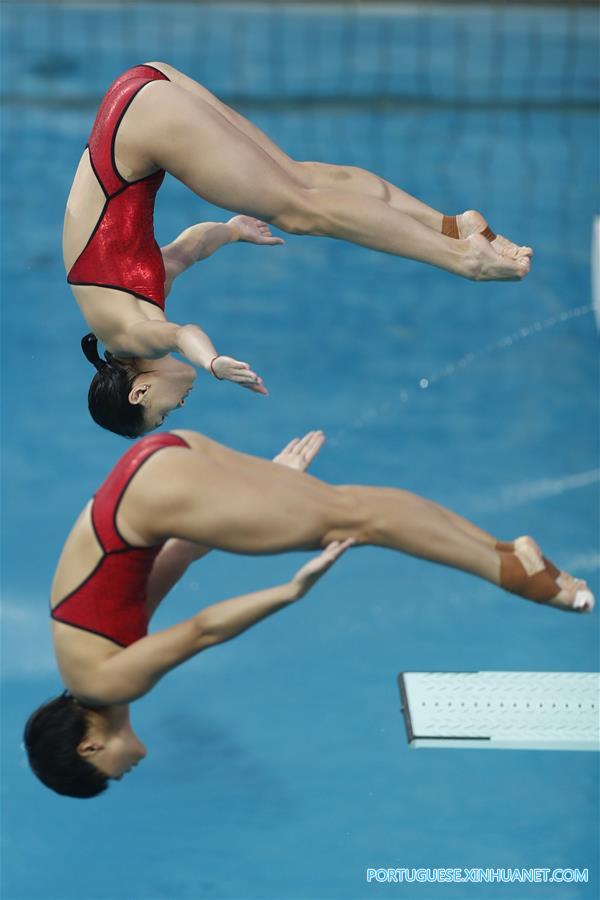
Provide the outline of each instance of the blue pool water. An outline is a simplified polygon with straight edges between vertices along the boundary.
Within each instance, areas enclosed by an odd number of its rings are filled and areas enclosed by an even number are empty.
[[[51,651],[46,605],[54,566],[71,522],[127,444],[90,423],[85,402],[90,372],[77,347],[85,326],[65,284],[59,245],[64,201],[95,110],[72,99],[106,83],[130,62],[163,57],[191,74],[193,7],[183,6],[168,38],[138,16],[130,59],[125,44],[108,40],[126,27],[130,9],[64,7],[58,20],[42,4],[24,28],[33,6],[10,4],[5,20],[5,86],[24,72],[21,99],[10,98],[3,120],[3,702],[3,896],[10,900],[183,900],[187,898],[346,898],[571,900],[598,897],[598,767],[596,754],[408,750],[395,679],[400,670],[595,670],[598,665],[597,618],[569,616],[520,601],[466,575],[372,548],[349,554],[306,599],[240,638],[190,661],[134,707],[133,724],[149,748],[148,760],[120,784],[89,804],[45,792],[29,772],[20,742],[23,722],[35,705],[61,689]],[[244,451],[269,456],[295,435],[320,426],[330,437],[312,471],[326,480],[403,486],[439,500],[504,538],[533,533],[553,559],[598,586],[598,346],[590,292],[590,225],[598,207],[596,113],[590,108],[594,14],[581,10],[575,24],[559,12],[516,11],[504,39],[516,34],[503,85],[509,99],[525,82],[535,28],[548,37],[535,60],[567,59],[574,32],[586,41],[568,84],[584,104],[373,107],[259,103],[269,84],[254,51],[273,23],[271,13],[222,13],[212,4],[211,86],[228,90],[228,59],[247,66],[254,99],[244,110],[293,155],[369,167],[445,212],[481,207],[497,229],[536,249],[532,274],[521,284],[471,284],[430,268],[324,239],[288,237],[285,248],[229,247],[181,278],[168,303],[175,321],[198,321],[228,353],[249,360],[264,377],[271,397],[261,398],[200,376],[195,393],[169,424],[195,428]],[[214,601],[289,578],[300,558],[238,559],[215,553],[188,573],[157,614],[156,627],[163,627]],[[589,884],[411,885],[365,883],[367,867],[587,867]],[[193,221],[224,217],[168,178],[157,200],[157,238],[162,244]],[[368,37],[391,27],[401,41],[417,21],[388,15],[361,33],[360,71],[376,71],[377,40]],[[286,30],[289,94],[320,91],[310,78],[293,82],[289,72],[308,72],[306,43],[296,46]],[[489,46],[468,31],[465,85],[476,85],[477,62],[489,64]],[[243,14],[256,31],[242,60],[232,49],[231,22]],[[468,14],[456,11],[437,17],[428,37],[437,42]],[[433,90],[456,75],[456,52],[432,66]],[[321,61],[341,28],[332,12],[319,34]],[[94,66],[83,15],[93,15],[102,64]],[[532,90],[553,97],[553,82],[537,79]],[[404,71],[398,64],[384,87],[395,91]],[[49,39],[63,42],[61,54],[49,54]]]

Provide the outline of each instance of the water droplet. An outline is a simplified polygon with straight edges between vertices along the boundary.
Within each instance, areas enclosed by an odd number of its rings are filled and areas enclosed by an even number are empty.
[[[427,378],[422,378],[419,383],[420,387],[423,389],[427,389],[428,385],[429,387],[429,382]]]

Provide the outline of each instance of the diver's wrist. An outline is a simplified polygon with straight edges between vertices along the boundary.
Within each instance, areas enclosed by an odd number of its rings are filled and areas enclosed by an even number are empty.
[[[237,226],[230,221],[226,223],[230,233],[230,238],[229,243],[236,242],[240,241],[240,232]]]
[[[217,359],[219,359],[219,355],[217,353],[211,360],[209,364],[209,370],[212,374],[217,380],[225,380],[217,374],[214,367],[214,364]]]

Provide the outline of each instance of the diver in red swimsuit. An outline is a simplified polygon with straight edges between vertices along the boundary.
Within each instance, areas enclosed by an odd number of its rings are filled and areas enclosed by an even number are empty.
[[[473,280],[519,280],[529,272],[532,251],[493,233],[480,213],[471,210],[456,216],[445,216],[370,172],[353,167],[293,161],[253,125],[191,79],[164,63],[151,63],[130,68],[111,85],[101,105],[69,195],[63,237],[64,259],[70,285],[92,332],[83,342],[84,353],[98,370],[89,392],[91,416],[101,425],[126,436],[138,436],[160,425],[168,413],[182,404],[196,377],[192,368],[168,356],[175,351],[220,379],[230,380],[257,393],[267,394],[261,379],[243,362],[218,354],[208,335],[195,325],[178,325],[165,319],[164,301],[174,277],[224,244],[237,240],[274,245],[283,241],[272,235],[265,220],[288,232],[336,237],[391,254],[420,260]],[[167,170],[210,203],[242,213],[225,223],[204,223],[185,230],[170,246],[158,248],[153,231],[154,198]],[[106,346],[105,360],[97,353],[96,336]]]
[[[259,621],[298,600],[351,544],[380,546],[468,572],[528,600],[577,614],[592,611],[595,598],[585,582],[549,562],[533,538],[524,536],[505,542],[449,509],[403,489],[351,485],[333,486],[303,473],[323,443],[324,435],[316,431],[290,443],[273,463],[233,451],[193,431],[147,436],[122,456],[94,498],[81,512],[63,547],[51,591],[53,643],[61,678],[69,693],[45,704],[30,717],[24,739],[34,773],[52,789],[77,796],[93,796],[105,787],[108,778],[119,778],[144,756],[146,750],[130,728],[129,705],[152,690],[168,672],[200,652],[231,639]],[[148,618],[192,563],[213,548],[232,553],[259,555],[325,549],[284,584],[209,606],[172,626],[147,635]]]
[[[115,153],[120,128],[131,104],[145,86],[157,81],[169,81],[166,75],[148,64],[129,69],[111,85],[100,106],[70,194],[65,220],[64,247],[68,278],[84,315],[95,330],[83,339],[81,348],[98,371],[92,382],[89,394],[90,413],[99,424],[132,438],[161,423],[174,406],[183,404],[196,376],[193,369],[165,356],[166,349],[178,349],[218,378],[231,380],[256,392],[267,394],[260,378],[250,371],[249,364],[218,355],[209,337],[196,326],[178,328],[179,340],[176,346],[163,346],[173,333],[164,316],[165,298],[175,277],[193,263],[210,255],[223,244],[238,240],[271,245],[284,243],[281,238],[273,237],[267,224],[249,216],[236,216],[225,223],[204,223],[185,230],[174,242],[161,250],[154,237],[153,219],[155,198],[166,173],[160,168],[140,177],[123,177]],[[146,337],[155,336],[144,347],[145,359],[135,359],[136,340],[144,329]],[[93,226],[82,204],[82,196],[98,212]],[[105,361],[97,353],[97,334],[108,348]],[[90,234],[80,251],[81,233]]]
[[[193,654],[187,640],[192,619],[147,637],[149,620],[162,600],[192,562],[208,554],[210,547],[175,538],[148,544],[130,528],[127,510],[140,471],[158,452],[172,448],[192,448],[185,438],[170,432],[146,437],[123,455],[74,525],[62,553],[53,583],[51,601],[52,636],[61,677],[70,689],[38,709],[26,723],[25,744],[33,770],[47,787],[70,796],[91,797],[105,789],[109,778],[119,779],[147,753],[130,726],[128,704],[98,702],[92,680],[97,676],[107,689],[115,665],[128,688],[136,691],[136,677],[121,668],[124,660],[141,661],[147,641],[152,641],[150,653],[155,664],[177,665],[173,652],[180,655],[179,663]],[[229,638],[295,599],[305,595],[352,541],[331,543],[327,550],[304,565],[289,583],[205,608],[203,620],[226,623]],[[324,442],[321,432],[310,432],[301,439],[294,439],[275,457],[274,463],[304,472]],[[203,639],[193,652],[210,645]]]

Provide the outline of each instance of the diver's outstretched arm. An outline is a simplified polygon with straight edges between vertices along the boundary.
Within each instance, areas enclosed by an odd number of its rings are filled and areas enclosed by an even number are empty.
[[[209,335],[195,324],[182,325],[158,319],[142,319],[135,321],[119,334],[112,342],[113,354],[117,356],[132,356],[149,360],[162,357],[172,352],[178,352],[197,367],[205,370],[219,380],[231,381],[254,392],[267,395],[267,391],[260,377],[252,371],[248,363],[218,353]]]
[[[238,215],[233,217],[226,222],[205,222],[194,225],[186,229],[172,242],[161,249],[165,270],[165,296],[168,295],[175,279],[194,264],[209,257],[224,245],[234,242],[245,242],[263,245],[276,245],[284,243],[283,239],[273,236],[267,223],[249,216]]]
[[[172,627],[142,638],[120,652],[113,654],[100,665],[87,671],[82,689],[86,697],[95,702],[108,705],[129,703],[148,693],[163,676],[186,660],[208,648],[231,639],[265,618],[304,596],[354,541],[350,539],[343,542],[332,542],[323,552],[303,566],[289,582],[208,606],[193,617]]]

